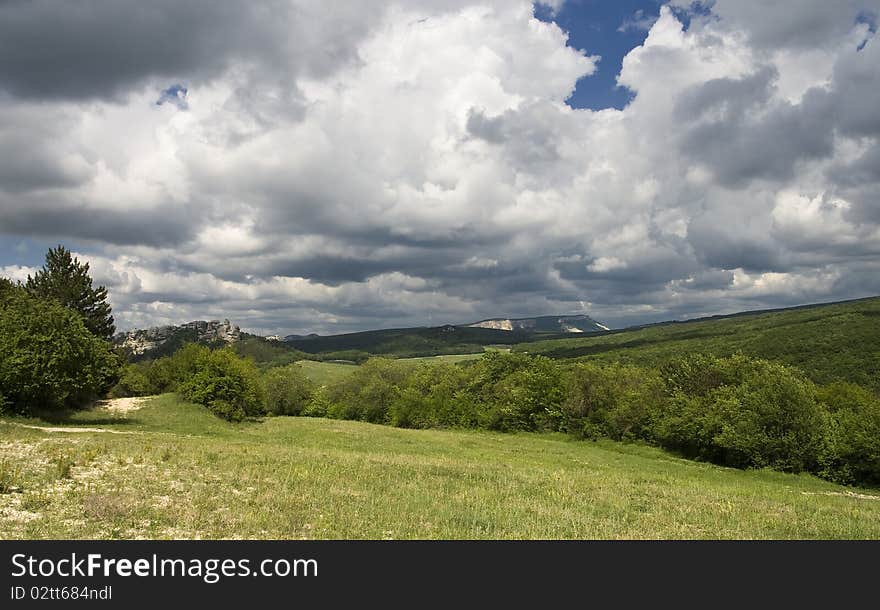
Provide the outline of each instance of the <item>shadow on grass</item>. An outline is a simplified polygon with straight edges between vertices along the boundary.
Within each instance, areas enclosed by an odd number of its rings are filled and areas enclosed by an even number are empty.
[[[54,425],[79,426],[132,425],[140,423],[137,419],[130,417],[117,416],[91,411],[89,407],[81,409],[46,410],[32,410],[29,416]]]

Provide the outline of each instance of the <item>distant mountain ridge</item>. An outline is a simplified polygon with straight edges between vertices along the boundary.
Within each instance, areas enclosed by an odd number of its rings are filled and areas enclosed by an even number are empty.
[[[258,337],[243,332],[228,320],[196,321],[177,326],[173,325],[128,331],[114,336],[114,343],[122,348],[132,361],[169,355],[187,343],[199,343],[213,346],[234,344],[245,339],[263,340],[307,353],[348,352],[403,356],[432,355],[446,353],[467,353],[480,352],[485,346],[500,345],[504,346],[547,338],[608,332],[608,328],[586,315],[563,315],[526,318],[495,318],[469,324],[375,330],[322,336],[317,334]]]
[[[559,333],[574,333],[578,334],[585,333],[609,331],[609,328],[586,315],[569,315],[565,316],[544,316],[525,318],[493,318],[466,325],[471,328],[485,328],[508,331],[542,332]]]
[[[285,343],[289,346],[306,353],[355,352],[406,357],[462,353],[476,353],[489,346],[506,346],[540,339],[609,332],[607,327],[585,315],[559,315],[527,318],[496,318],[468,324],[388,329],[322,336],[314,334],[286,336]]]

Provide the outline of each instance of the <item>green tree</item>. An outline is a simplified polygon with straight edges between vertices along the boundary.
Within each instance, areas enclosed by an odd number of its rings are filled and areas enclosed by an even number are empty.
[[[35,409],[58,409],[78,407],[105,393],[115,382],[119,364],[108,343],[94,336],[86,329],[80,316],[53,300],[36,299],[22,289],[13,288],[0,292],[0,391],[2,407],[23,414]]]
[[[264,381],[267,397],[267,411],[273,415],[300,415],[310,400],[315,389],[313,384],[308,378],[298,364],[291,364],[284,367],[273,368],[264,375]]]
[[[92,279],[89,275],[89,263],[82,263],[60,244],[58,247],[48,251],[43,268],[32,277],[28,276],[26,287],[31,294],[42,299],[50,298],[75,311],[83,318],[86,328],[95,336],[109,341],[115,332],[114,319],[111,313],[107,290],[103,285],[93,289]]]

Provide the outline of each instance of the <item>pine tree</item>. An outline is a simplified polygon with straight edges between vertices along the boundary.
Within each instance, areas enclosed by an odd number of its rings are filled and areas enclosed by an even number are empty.
[[[29,276],[25,286],[30,293],[37,297],[54,299],[81,315],[88,330],[97,337],[110,341],[115,331],[114,319],[111,313],[111,307],[107,301],[108,293],[104,285],[93,289],[92,280],[88,273],[89,263],[83,264],[61,245],[57,247],[48,251],[43,268],[33,276]]]

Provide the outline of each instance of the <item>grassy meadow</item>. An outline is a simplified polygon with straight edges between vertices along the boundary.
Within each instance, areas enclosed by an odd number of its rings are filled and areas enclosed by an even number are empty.
[[[124,412],[100,407],[48,420],[2,416],[0,426],[0,538],[523,538],[880,538],[880,492],[841,487],[807,475],[790,475],[767,471],[739,471],[682,459],[657,449],[608,441],[580,442],[555,434],[504,434],[476,431],[416,431],[337,420],[279,417],[232,425],[215,417],[206,410],[169,394],[144,400],[140,409]],[[320,374],[345,374],[344,369],[325,369]]]
[[[307,377],[315,384],[319,386],[329,385],[341,379],[357,370],[357,365],[328,362],[321,362],[306,360],[302,360],[297,362]]]
[[[331,362],[322,362],[307,360],[301,360],[297,362],[310,381],[319,386],[329,385],[341,379],[357,370],[357,365]],[[446,355],[400,359],[400,362],[416,364],[425,363],[437,363],[441,362],[452,364],[477,360],[483,354],[462,354],[460,355]]]

